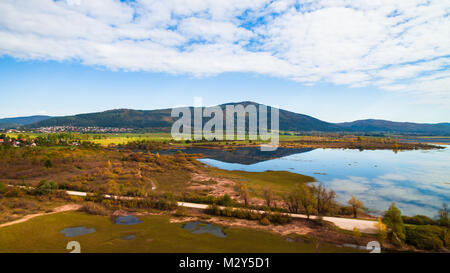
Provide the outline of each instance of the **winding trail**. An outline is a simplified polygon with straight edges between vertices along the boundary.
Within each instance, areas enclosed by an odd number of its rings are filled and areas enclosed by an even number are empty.
[[[376,226],[375,228],[376,221],[356,219],[349,218],[331,217],[323,216],[322,219],[326,221],[330,222],[334,224],[338,227],[342,229],[352,231],[356,227],[360,231],[366,233],[376,233]],[[2,224],[0,224],[0,228],[3,227],[23,222],[38,216],[47,215],[56,213],[66,211],[78,210],[82,206],[78,204],[71,204],[55,208],[52,212],[46,213],[42,213],[27,215],[20,219]],[[203,204],[184,202],[177,202],[179,206],[204,210],[205,210],[210,206],[207,204]],[[66,191],[66,194],[76,196],[87,196],[93,194],[91,193],[72,191]],[[138,197],[113,196],[109,195],[104,195],[105,198],[124,199],[128,200],[138,198]],[[296,214],[286,213],[293,218],[302,219],[306,219],[308,216],[301,214]],[[252,211],[262,214],[266,212],[260,210],[252,210]],[[309,219],[317,219],[320,217],[311,215]],[[233,209],[239,209],[237,208],[230,208]]]
[[[321,218],[326,221],[334,223],[337,226],[342,229],[352,231],[356,227],[360,231],[366,233],[376,233],[375,221],[367,220],[355,219],[335,217],[327,217],[325,216]],[[178,202],[178,206],[189,208],[193,208],[205,210],[210,206],[206,204],[201,204],[185,202]],[[289,213],[287,214],[293,218],[302,219],[307,219],[307,216],[302,214],[294,214]],[[311,215],[309,219],[317,219],[320,217]],[[251,210],[262,214],[266,212],[259,210]],[[222,210],[224,207],[219,206]],[[236,207],[231,209],[237,209]]]
[[[0,223],[0,228],[20,223],[25,222],[33,218],[40,216],[48,215],[62,212],[69,211],[77,210],[81,208],[81,205],[77,204],[69,204],[67,205],[61,206],[53,209],[53,211],[46,213],[40,213],[27,215],[22,218],[9,222],[1,224]]]

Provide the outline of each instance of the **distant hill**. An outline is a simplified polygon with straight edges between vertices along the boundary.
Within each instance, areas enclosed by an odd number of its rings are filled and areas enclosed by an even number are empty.
[[[450,134],[450,123],[427,124],[406,122],[396,122],[384,120],[368,119],[364,120],[359,120],[351,122],[339,123],[337,125],[349,130],[361,132],[378,132],[403,133],[426,134],[442,134],[446,135]]]
[[[120,109],[110,110],[104,112],[81,114],[70,116],[56,117],[34,123],[28,126],[34,128],[38,127],[61,126],[93,127],[106,127],[129,128],[170,128],[173,121],[170,115],[171,113],[171,109],[157,110],[142,110]]]
[[[137,128],[158,128],[164,130],[169,131],[175,119],[171,118],[171,113],[172,109],[150,110],[117,109],[103,112],[76,115],[74,116],[56,117],[32,124],[31,127],[68,126],[74,126],[85,127],[89,126],[108,127]],[[343,129],[334,124],[325,122],[309,116],[295,113],[281,109],[279,110],[280,122],[280,129],[290,131],[339,131]],[[245,106],[252,104],[256,106],[259,104],[252,102],[240,102],[238,103],[229,103],[220,105],[221,109],[225,109],[226,105],[230,105],[241,104]],[[270,115],[270,107],[268,107],[268,112]],[[191,111],[194,109],[191,107]]]
[[[30,124],[51,118],[51,116],[41,115],[34,115],[36,116],[18,117],[10,118],[6,118],[0,119],[0,128],[4,129],[7,128],[12,128],[19,127],[21,126]]]
[[[371,119],[340,123],[331,123],[320,120],[310,116],[279,109],[279,119],[280,130],[286,131],[305,132],[336,132],[381,133],[417,134],[428,135],[450,135],[450,123],[426,124],[403,122],[396,122]],[[35,122],[29,122],[26,127],[32,128],[56,126],[99,127],[127,128],[142,129],[151,129],[157,131],[170,131],[172,124],[176,119],[171,117],[171,109],[147,110],[118,109],[101,112],[82,114],[71,116],[55,117],[51,118],[46,116],[34,116],[42,119]],[[259,106],[256,102],[245,101],[247,102],[230,103],[219,105],[223,110],[228,105],[232,105],[241,104],[245,106],[252,105]],[[268,107],[268,112],[270,115],[270,107]],[[191,111],[195,108],[190,107]],[[208,118],[203,119],[206,122]]]

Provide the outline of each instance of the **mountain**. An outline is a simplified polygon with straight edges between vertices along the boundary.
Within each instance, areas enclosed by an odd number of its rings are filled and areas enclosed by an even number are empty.
[[[425,124],[423,123],[400,122],[396,122],[384,120],[368,119],[364,120],[359,120],[351,122],[338,123],[338,125],[348,130],[360,132],[381,132],[418,134],[430,134],[434,135],[441,134],[447,135],[450,134],[450,123]]]
[[[18,117],[10,118],[6,118],[0,119],[0,128],[12,128],[19,127],[23,125],[26,125],[52,118],[50,116],[42,115],[34,115],[36,116]]]
[[[105,127],[138,128],[145,128],[160,129],[165,131],[169,131],[174,121],[179,118],[171,118],[171,113],[172,109],[150,110],[117,109],[103,112],[76,115],[74,116],[56,117],[35,123],[29,127],[69,126],[86,127],[90,126]],[[293,131],[320,131],[329,132],[343,130],[335,124],[325,122],[309,116],[295,113],[280,109],[279,112],[279,118],[280,130]],[[244,106],[253,105],[258,106],[258,104],[253,102],[241,102],[237,103],[230,103],[219,105],[223,110],[228,105],[233,105],[240,104]],[[270,114],[270,107],[268,107],[268,114]],[[191,111],[195,108],[190,107]],[[207,121],[208,117],[203,120]]]
[[[286,131],[305,132],[342,132],[365,133],[388,133],[411,134],[436,135],[450,135],[450,123],[425,124],[406,122],[396,122],[371,119],[340,123],[330,123],[314,118],[310,116],[279,109],[279,120],[280,130]],[[173,122],[179,118],[171,118],[171,113],[172,109],[146,110],[117,109],[95,113],[81,114],[72,116],[56,117],[51,118],[47,117],[39,121],[27,125],[26,127],[32,128],[58,126],[99,127],[132,128],[137,129],[150,129],[154,131],[170,131]],[[228,105],[235,105],[239,104],[245,106],[252,105],[259,106],[256,102],[245,101],[247,102],[230,103],[219,105],[223,110]],[[194,108],[190,106],[191,114]],[[270,107],[268,107],[268,113],[270,116]],[[205,123],[210,118],[204,118]]]
[[[294,154],[304,153],[309,152],[315,150],[312,148],[286,148],[280,147],[274,151],[263,151],[249,147],[238,147],[232,150],[206,149],[202,148],[191,147],[183,149],[183,153],[192,154],[203,154],[206,158],[217,160],[222,162],[249,165],[258,163],[277,158],[285,157]],[[161,154],[176,154],[180,149],[170,149],[168,150],[158,152]]]

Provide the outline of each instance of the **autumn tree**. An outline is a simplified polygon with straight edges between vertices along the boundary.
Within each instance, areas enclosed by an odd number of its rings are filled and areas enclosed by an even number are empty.
[[[357,213],[359,209],[363,207],[363,202],[359,200],[357,200],[353,195],[352,198],[348,201],[348,205],[349,204],[352,206],[354,218],[357,218]]]
[[[266,204],[269,208],[271,208],[273,201],[273,196],[274,198],[272,190],[268,187],[266,189],[265,187],[263,194]]]
[[[312,193],[311,189],[307,186],[303,184],[300,184],[295,186],[295,187],[284,199],[286,204],[288,208],[291,213],[298,213],[301,211],[305,212],[309,218],[310,214],[313,212],[316,201]]]
[[[377,223],[375,223],[375,227],[377,231],[377,238],[380,243],[381,244],[387,237],[387,229],[386,225],[382,222],[381,218],[378,218],[377,221]]]
[[[244,205],[247,207],[248,205],[250,196],[249,193],[248,189],[246,185],[241,185],[239,190],[240,196],[243,200],[244,201]]]
[[[308,186],[304,185],[300,185],[298,189],[299,197],[299,204],[305,214],[306,214],[308,219],[309,219],[314,210],[314,206],[316,202],[315,198],[311,190]]]

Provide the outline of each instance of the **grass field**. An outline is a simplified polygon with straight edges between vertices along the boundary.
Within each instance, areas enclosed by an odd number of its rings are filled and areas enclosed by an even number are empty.
[[[312,177],[285,171],[273,171],[257,172],[233,171],[222,170],[217,168],[207,168],[206,170],[213,176],[228,178],[239,183],[243,183],[250,189],[252,194],[256,196],[261,196],[265,188],[270,188],[274,192],[280,194],[290,192],[296,184],[312,182],[317,181]]]
[[[317,251],[312,243],[288,242],[285,237],[273,233],[251,229],[237,228],[224,228],[227,238],[220,238],[210,234],[193,234],[189,231],[182,228],[182,224],[169,222],[170,216],[165,215],[157,216],[141,216],[142,223],[135,225],[116,225],[112,223],[109,217],[89,215],[79,212],[67,212],[37,217],[26,222],[6,227],[0,228],[0,252],[58,252],[67,253],[66,246],[69,241],[78,241],[81,245],[81,252],[157,252],[161,253],[172,252],[294,252],[353,252],[357,250],[335,247],[337,246],[322,244]],[[96,232],[84,235],[67,238],[60,231],[66,227],[85,226],[89,228],[95,228]],[[136,234],[136,239],[127,241],[120,238],[131,234]]]

